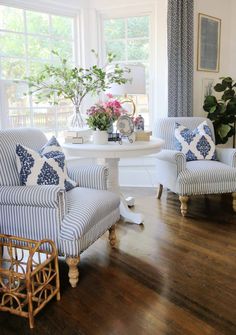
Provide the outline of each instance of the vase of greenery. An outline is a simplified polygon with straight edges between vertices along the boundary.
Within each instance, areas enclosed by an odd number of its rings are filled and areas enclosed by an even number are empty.
[[[221,77],[221,83],[217,83],[214,87],[215,92],[222,93],[222,96],[219,98],[213,95],[209,95],[205,97],[203,108],[208,113],[207,117],[212,120],[215,132],[216,144],[223,144],[227,142],[229,138],[233,136],[233,146],[235,149],[235,143],[236,121],[236,97],[235,92],[236,82],[230,77]]]
[[[114,70],[106,71],[107,65],[113,61],[116,55],[109,53],[107,59],[107,61],[104,67],[99,67],[98,65],[94,65],[88,68],[76,67],[70,67],[68,64],[66,59],[60,57],[57,51],[51,51],[59,60],[59,65],[46,64],[41,72],[34,76],[27,77],[30,89],[29,93],[34,95],[38,102],[48,101],[54,105],[58,104],[61,98],[63,98],[71,101],[74,106],[74,112],[72,116],[69,120],[70,124],[70,128],[81,128],[85,125],[81,115],[81,105],[84,99],[88,94],[97,95],[109,88],[112,83],[115,83],[120,85],[126,83],[127,80],[124,76],[125,72],[129,72],[128,68],[122,68],[117,64],[111,68]],[[99,56],[92,50],[97,60]]]

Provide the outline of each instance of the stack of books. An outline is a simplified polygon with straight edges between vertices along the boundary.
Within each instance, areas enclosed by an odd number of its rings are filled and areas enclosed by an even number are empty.
[[[138,141],[150,141],[150,136],[152,135],[152,131],[139,131],[135,132],[135,140]]]
[[[64,135],[65,143],[79,144],[83,144],[84,143],[89,142],[92,134],[92,130],[89,128],[83,128],[85,129],[73,130],[68,130],[64,132]]]

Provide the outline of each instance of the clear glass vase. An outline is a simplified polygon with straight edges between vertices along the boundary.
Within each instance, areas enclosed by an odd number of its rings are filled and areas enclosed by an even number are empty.
[[[68,118],[68,125],[69,129],[80,129],[85,127],[85,123],[83,119],[80,111],[80,107],[75,105],[73,114]]]

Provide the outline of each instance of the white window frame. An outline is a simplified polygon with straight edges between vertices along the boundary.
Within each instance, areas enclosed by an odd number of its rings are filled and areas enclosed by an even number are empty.
[[[15,0],[5,1],[0,1],[0,5],[26,10],[29,10],[50,15],[56,15],[64,17],[69,17],[73,19],[74,23],[73,30],[74,28],[74,35],[73,42],[75,63],[76,65],[81,64],[82,52],[83,52],[79,46],[81,47],[81,38],[79,38],[81,35],[81,10],[77,8],[71,8],[68,6],[59,5],[59,3],[57,7],[53,1],[47,1],[47,4],[43,4],[33,3],[29,0],[19,2]],[[0,118],[1,116],[0,125],[0,129],[8,128],[9,123],[8,112],[6,113],[8,109],[7,98],[5,94],[6,90],[5,91],[6,84],[14,82],[14,79],[10,80],[0,79]],[[30,110],[32,111],[32,98],[30,97],[31,101],[29,105]],[[27,30],[20,35],[26,36]],[[36,36],[41,36],[41,34],[29,34]],[[42,63],[46,61],[41,59]],[[41,60],[37,58],[37,62]],[[23,82],[23,80],[19,80],[19,82]],[[27,61],[27,68],[29,64]],[[22,57],[16,57],[20,59]],[[13,32],[16,34],[18,32]]]
[[[157,72],[155,69],[157,68],[156,63],[156,29],[155,20],[156,12],[154,4],[144,4],[146,5],[124,6],[116,8],[108,8],[100,10],[97,10],[97,27],[99,34],[99,40],[98,45],[100,46],[99,53],[104,61],[106,56],[105,53],[103,27],[103,21],[106,19],[113,19],[134,17],[141,16],[150,16],[150,47],[149,64],[150,68],[149,79],[149,90],[148,94],[149,108],[149,122],[150,128],[153,123],[154,117],[155,99],[154,84],[157,80],[156,73]],[[151,71],[152,68],[154,71]]]

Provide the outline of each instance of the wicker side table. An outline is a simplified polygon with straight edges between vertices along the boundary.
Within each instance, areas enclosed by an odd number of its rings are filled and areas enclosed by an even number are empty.
[[[53,242],[49,240],[45,240],[37,241],[5,235],[0,235],[0,311],[6,311],[29,319],[30,328],[34,328],[34,316],[55,296],[60,301],[60,289],[57,251]]]

